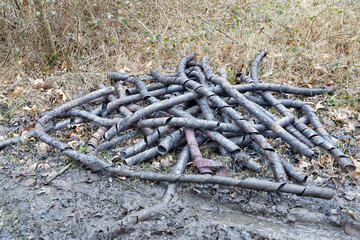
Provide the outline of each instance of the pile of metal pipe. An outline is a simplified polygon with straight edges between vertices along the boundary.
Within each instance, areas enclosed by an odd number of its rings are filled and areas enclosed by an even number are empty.
[[[309,89],[269,83],[260,83],[257,72],[260,63],[268,51],[262,51],[254,60],[250,70],[250,76],[241,73],[235,76],[242,84],[230,84],[225,68],[221,68],[218,75],[212,68],[207,57],[203,57],[201,62],[195,60],[195,55],[186,56],[181,60],[176,73],[166,74],[153,69],[148,76],[139,76],[109,71],[108,76],[114,86],[109,88],[102,84],[98,85],[98,90],[85,95],[45,113],[38,121],[34,129],[19,137],[0,140],[0,148],[13,144],[33,136],[59,150],[65,155],[86,165],[94,171],[106,171],[118,175],[158,181],[214,183],[248,188],[266,191],[295,193],[299,195],[331,198],[332,190],[305,185],[307,178],[306,174],[289,159],[285,159],[269,141],[269,139],[280,139],[296,154],[302,154],[310,160],[314,155],[314,147],[318,146],[329,152],[341,168],[347,171],[354,171],[355,167],[349,158],[336,146],[311,107],[303,101],[294,99],[299,96],[305,97],[326,93],[330,89]],[[268,165],[272,168],[275,182],[251,179],[240,180],[227,177],[229,164],[211,159],[204,159],[198,146],[206,142],[216,148],[214,155],[225,155],[229,161],[256,173],[260,176],[262,169]],[[177,166],[173,173],[143,172],[135,169],[137,164],[169,153],[171,151],[178,155],[181,150],[181,166]],[[75,128],[79,123],[88,123],[89,127],[97,129],[88,140],[85,152],[73,149],[66,143],[67,140],[54,137],[54,132],[58,135],[67,131],[69,127]],[[99,152],[120,146],[124,149],[109,162],[101,160],[98,156]],[[266,162],[248,157],[244,153],[244,147],[256,149],[266,157]],[[191,175],[182,174],[190,158],[199,173]],[[131,138],[140,139],[134,144],[126,147],[124,143]],[[291,179],[301,185],[290,184]],[[277,98],[286,94],[286,99]]]

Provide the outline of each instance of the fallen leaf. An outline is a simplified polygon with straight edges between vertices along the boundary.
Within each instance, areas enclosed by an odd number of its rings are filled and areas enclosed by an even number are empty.
[[[49,89],[55,87],[51,84],[37,84],[35,88],[37,90],[45,89]]]
[[[35,125],[27,125],[29,126],[24,126],[24,130],[27,130],[35,128]],[[23,131],[22,135],[23,135],[28,131]]]
[[[65,69],[66,65],[66,61],[63,61],[62,65],[61,63],[61,69]]]
[[[153,161],[152,164],[153,169],[155,169],[159,170],[160,166],[160,163],[156,161]]]
[[[334,81],[329,81],[325,83],[327,87],[328,86],[332,86],[334,83]]]
[[[36,193],[39,195],[43,194],[47,194],[51,192],[51,189],[48,187],[43,187]]]
[[[85,178],[81,178],[79,181],[83,183],[91,183],[92,182],[90,178],[88,177],[83,177]]]
[[[123,181],[125,181],[127,178],[124,176],[116,176],[117,178]]]
[[[346,192],[344,196],[345,198],[346,199],[350,201],[354,200],[356,198],[357,194],[353,192],[347,191],[349,192]]]
[[[359,115],[357,111],[354,111],[354,109],[350,107],[347,107],[343,108],[337,108],[334,112],[333,110],[331,118],[336,122],[343,123],[345,123],[349,125],[347,130],[350,130],[355,128],[355,124],[354,120],[357,119],[358,119]]]
[[[50,148],[50,146],[43,142],[40,142],[36,144],[37,149],[37,153],[41,156],[43,156],[47,155],[48,152]]]
[[[355,176],[353,177],[357,177],[360,176],[360,163],[358,160],[354,162],[355,167],[356,167],[355,171],[349,171]]]
[[[12,95],[10,96],[16,97],[20,95],[23,91],[24,90],[22,86],[16,86],[15,90],[9,94]]]
[[[53,68],[54,71],[59,71],[60,67],[57,65],[56,64]]]
[[[56,172],[54,171],[50,174],[48,172],[44,172],[40,173],[40,176],[43,177],[47,177],[47,176],[51,175],[51,176],[56,174]]]
[[[323,109],[326,107],[320,103],[322,102],[318,102],[317,104],[316,102],[316,105],[314,109],[315,112],[319,111],[317,110],[319,109]]]
[[[31,178],[30,178],[26,180],[22,183],[23,186],[28,187],[33,186],[35,184],[36,180]]]
[[[36,162],[30,166],[29,165],[29,169],[33,171],[37,169],[38,167],[38,162]]]
[[[331,176],[331,180],[334,184],[337,189],[338,187],[338,183],[336,178],[332,177]]]
[[[265,78],[272,75],[274,73],[271,71],[269,72],[268,72],[262,75],[262,78]]]
[[[32,114],[34,114],[41,111],[42,109],[37,108],[37,106],[35,105],[30,108],[29,106],[27,106],[24,107],[22,108]]]
[[[147,65],[145,66],[150,69],[152,65],[152,61],[149,61]],[[124,68],[125,68],[125,67],[124,66]]]
[[[324,168],[324,165],[319,161],[315,161],[315,162],[319,167]]]
[[[325,163],[326,157],[327,156],[323,155],[320,160],[321,164],[323,165]]]
[[[73,141],[71,141],[67,143],[67,145],[73,148],[77,148],[79,146],[79,142],[75,140]]]
[[[355,131],[355,122],[353,121],[349,121],[348,124],[348,131],[351,131],[349,132],[354,131]]]
[[[309,167],[309,163],[306,161],[300,160],[298,164],[298,167],[302,169],[307,169]]]
[[[168,166],[170,164],[169,159],[168,157],[164,157],[166,158],[162,158],[160,161],[161,165],[164,166]]]
[[[59,98],[64,102],[68,100],[68,99],[65,93],[60,89],[55,89],[54,91],[57,95],[58,93]]]
[[[352,210],[347,210],[346,213],[355,220],[357,220],[357,218],[355,214]]]
[[[127,73],[131,72],[131,69],[127,68],[129,67],[124,66],[120,71],[120,72]],[[150,62],[149,62],[148,65],[152,63]]]

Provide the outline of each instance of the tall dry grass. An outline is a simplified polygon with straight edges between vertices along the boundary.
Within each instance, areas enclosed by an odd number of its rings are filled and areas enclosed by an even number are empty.
[[[51,35],[56,47],[58,59],[52,66],[47,64],[44,51],[44,37],[33,1],[27,0],[0,1],[0,72],[1,80],[0,101],[10,110],[16,106],[31,105],[40,99],[28,97],[38,94],[35,90],[31,93],[35,78],[43,78],[55,72],[84,72],[99,73],[98,78],[66,84],[64,79],[61,86],[84,85],[85,89],[102,79],[107,69],[120,70],[135,73],[147,73],[152,68],[158,68],[162,70],[172,70],[183,55],[195,52],[198,56],[209,55],[216,66],[225,65],[230,74],[240,71],[246,72],[257,52],[265,48],[270,51],[261,66],[259,75],[263,77],[263,81],[285,83],[293,85],[316,87],[332,86],[336,88],[339,101],[351,99],[353,105],[358,103],[360,91],[360,34],[359,36],[360,1],[343,0],[335,1],[318,0],[276,1],[227,0],[211,1],[190,0],[172,1],[161,0],[141,1],[118,1],[80,0],[44,1],[43,6],[51,28]],[[12,96],[15,89],[19,85],[26,89],[17,97]],[[47,105],[46,100],[38,103]]]

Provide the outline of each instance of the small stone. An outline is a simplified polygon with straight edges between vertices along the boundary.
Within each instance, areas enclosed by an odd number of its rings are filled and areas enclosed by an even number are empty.
[[[36,144],[38,154],[41,156],[43,156],[47,155],[50,148],[50,146],[43,142],[40,142]]]
[[[81,178],[79,181],[82,183],[90,183],[93,181],[89,178],[91,177],[86,176],[88,177]]]
[[[344,231],[347,235],[354,236],[356,235],[357,231],[351,226],[347,224],[345,224]]]

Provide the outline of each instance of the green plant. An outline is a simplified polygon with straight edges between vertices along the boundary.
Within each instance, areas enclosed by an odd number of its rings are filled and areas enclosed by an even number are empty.
[[[86,144],[85,143],[81,145],[80,144],[79,151],[83,153],[86,151]]]
[[[17,220],[18,216],[19,213],[17,209],[14,209],[12,212],[7,215],[6,214],[5,221],[4,225],[7,226],[13,225],[16,220]]]

